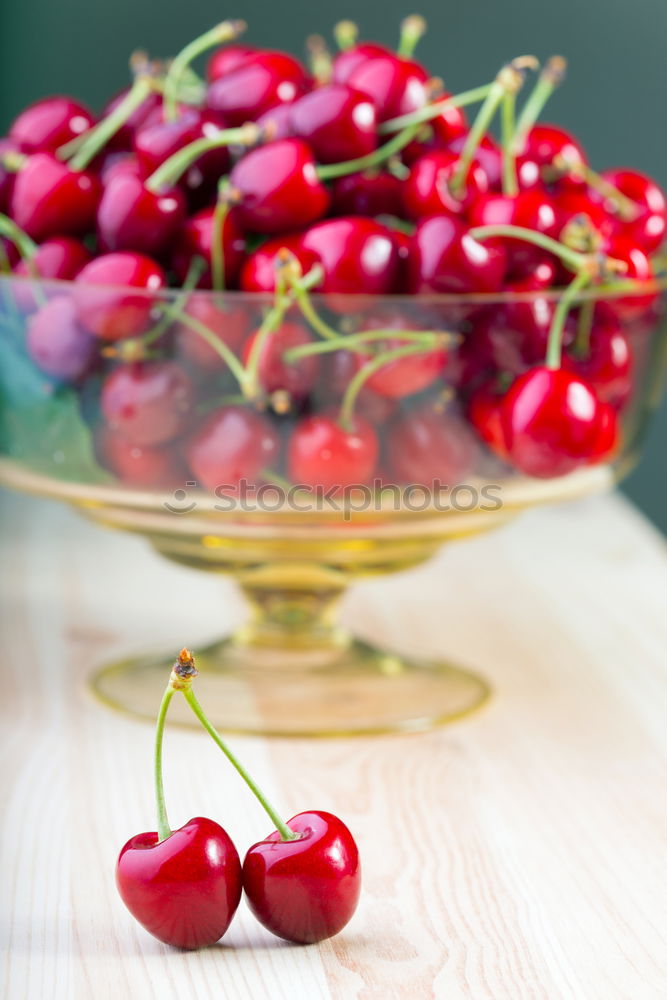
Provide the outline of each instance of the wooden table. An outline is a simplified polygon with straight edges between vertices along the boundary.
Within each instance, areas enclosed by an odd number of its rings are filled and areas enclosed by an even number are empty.
[[[487,1000],[665,1000],[667,985],[667,556],[662,538],[618,495],[531,513],[492,534],[449,547],[428,567],[360,586],[345,607],[347,623],[388,643],[448,654],[483,670],[496,687],[492,702],[471,719],[427,735],[322,742],[233,740],[249,766],[285,813],[316,806],[340,813],[354,830],[361,848],[366,877],[359,911],[343,934],[319,946],[293,947],[273,938],[254,922],[243,904],[223,944],[200,953],[171,952],[136,926],[118,899],[112,877],[117,850],[132,833],[152,828],[151,727],[111,713],[91,700],[84,679],[101,660],[146,646],[199,644],[228,629],[243,611],[227,580],[189,571],[160,560],[140,539],[103,532],[59,505],[5,495],[2,522],[2,789],[4,840],[0,869],[3,937],[8,952],[0,978],[1,996],[10,1000],[126,1000],[246,1000],[389,1000],[394,997]],[[172,729],[166,736],[166,788],[173,826],[203,812],[223,822],[241,849],[268,832],[266,819],[204,734]]]

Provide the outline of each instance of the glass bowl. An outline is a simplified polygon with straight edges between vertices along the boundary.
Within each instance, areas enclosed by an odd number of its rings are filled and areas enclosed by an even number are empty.
[[[566,357],[593,364],[593,328],[613,326],[623,358],[605,392],[618,414],[622,435],[612,460],[544,478],[527,477],[498,455],[496,393],[515,375],[545,357],[544,314],[551,315],[562,292],[464,296],[392,297],[312,295],[291,306],[283,325],[293,326],[283,343],[271,335],[253,352],[251,340],[274,304],[270,296],[180,290],[155,292],[0,277],[0,480],[15,489],[68,502],[98,524],[144,535],[162,555],[186,566],[231,574],[247,598],[251,614],[238,632],[198,651],[199,691],[214,722],[226,730],[279,735],[324,735],[424,729],[467,714],[489,696],[487,681],[461,666],[376,648],[349,635],[335,622],[336,603],[351,580],[414,567],[434,554],[442,543],[499,526],[526,508],[583,496],[610,486],[634,464],[649,417],[659,400],[665,364],[665,298],[662,283],[582,294],[565,328]],[[90,683],[104,703],[152,720],[175,650],[102,666]],[[371,428],[342,458],[321,429],[338,425],[343,399],[350,428]],[[298,475],[302,469],[316,468],[341,488]],[[239,382],[256,363],[257,378]]]

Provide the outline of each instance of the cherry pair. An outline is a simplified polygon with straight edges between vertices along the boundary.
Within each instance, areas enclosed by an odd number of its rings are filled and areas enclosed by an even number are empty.
[[[158,713],[155,744],[155,778],[158,832],[145,832],[132,837],[121,850],[116,866],[116,882],[123,901],[134,917],[156,938],[175,947],[194,949],[212,945],[222,937],[231,923],[244,891],[253,914],[271,932],[295,943],[314,943],[338,933],[348,923],[356,908],[360,890],[360,867],[357,846],[349,830],[337,817],[322,811],[301,812],[286,823],[275,812],[247,772],[210,723],[191,686],[197,673],[192,654],[184,648],[176,661]],[[168,707],[175,692],[180,692],[200,722],[256,796],[277,828],[247,851],[243,864],[228,833],[213,820],[198,816],[172,832],[167,819],[162,778],[162,743]]]

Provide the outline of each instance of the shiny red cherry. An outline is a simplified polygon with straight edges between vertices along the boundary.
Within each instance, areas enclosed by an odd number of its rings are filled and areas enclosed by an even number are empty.
[[[148,116],[162,110],[162,95],[156,91],[151,91],[116,132],[107,145],[107,150],[119,150],[128,151],[132,149],[134,132],[143,125]],[[127,96],[130,88],[126,88],[108,102],[102,111],[101,118],[106,118]]]
[[[277,391],[285,391],[294,399],[301,399],[307,396],[317,381],[321,361],[317,355],[309,355],[291,363],[284,359],[285,351],[313,343],[313,337],[305,327],[298,323],[284,320],[280,327],[265,339],[259,355],[258,370],[258,381],[265,393],[270,394]],[[243,362],[247,365],[259,332],[255,331],[247,341],[243,351]]]
[[[297,485],[312,486],[337,490],[356,485],[362,485],[369,482],[375,470],[379,455],[379,444],[376,433],[365,419],[357,415],[351,429],[344,429],[333,415],[319,414],[305,418],[296,426],[288,446],[288,467],[290,480]]]
[[[229,300],[219,299],[207,293],[193,293],[182,311],[185,316],[206,327],[215,339],[221,341],[235,353],[239,350],[248,332],[252,319],[252,314],[249,308],[242,305],[235,305]],[[215,350],[206,339],[184,321],[178,321],[175,327],[176,333],[176,350],[186,363],[204,372],[210,372],[217,375],[226,364],[220,353]]]
[[[129,174],[113,177],[104,187],[97,213],[97,231],[100,248],[105,252],[133,250],[140,253],[162,257],[168,254],[184,223],[186,211],[185,197],[176,186],[159,192],[151,191],[142,180]]]
[[[76,382],[91,370],[96,356],[98,345],[96,339],[87,331],[80,326],[74,304],[69,296],[61,295],[53,298],[41,307],[29,321],[26,334],[26,346],[29,355],[39,369],[54,379],[66,382]]]
[[[198,287],[210,288],[212,284],[211,258],[214,235],[216,231],[214,208],[209,206],[188,219],[174,248],[172,259],[172,265],[180,282],[184,281],[194,258],[202,258],[207,266],[198,281]],[[237,282],[240,268],[245,255],[245,238],[240,225],[240,215],[238,209],[233,208],[225,215],[221,229],[225,287],[234,288]]]
[[[507,267],[506,253],[501,246],[491,246],[474,240],[460,222],[447,216],[433,216],[419,222],[410,242],[410,253],[407,265],[407,278],[409,291],[413,293],[436,292],[441,293],[497,292],[502,287]]]
[[[338,53],[333,60],[332,73],[333,81],[337,83],[347,83],[351,74],[367,60],[379,57],[393,57],[393,53],[387,48],[376,43],[368,42],[360,42]]]
[[[605,322],[594,322],[590,331],[587,349],[582,355],[573,347],[563,355],[563,367],[578,376],[592,387],[599,399],[619,409],[625,404],[632,392],[634,368],[632,352],[628,338],[619,325],[609,320]]]
[[[301,235],[301,246],[305,251],[313,253],[323,269],[324,278],[317,288],[327,293],[380,295],[392,293],[398,276],[399,260],[397,244],[392,231],[374,220],[360,217],[342,217],[324,221],[312,226]]]
[[[310,79],[303,65],[293,57],[285,53],[276,51],[259,51],[240,62],[237,66],[216,79],[209,86],[206,101],[208,107],[223,114],[231,127],[238,126],[249,120],[255,120],[266,111],[279,104],[293,102],[310,87]]]
[[[582,187],[564,187],[555,197],[554,202],[557,218],[556,237],[570,243],[568,232],[574,225],[578,231],[584,226],[587,233],[590,233],[591,246],[598,246],[613,235],[614,221],[599,202],[594,200],[586,189]]]
[[[166,285],[166,277],[159,265],[147,257],[134,253],[125,252],[101,255],[83,267],[75,279],[74,297],[81,323],[90,331],[103,340],[116,340],[134,336],[144,331],[150,322],[151,312],[156,303],[155,294]],[[126,286],[135,290],[135,294],[118,290],[118,286]],[[105,288],[98,286],[117,286]]]
[[[402,199],[403,181],[389,172],[378,170],[370,170],[337,178],[332,185],[332,194],[333,212],[337,215],[352,215],[373,217],[383,215],[400,217],[402,213]]]
[[[502,423],[500,405],[502,394],[498,389],[495,381],[491,380],[480,384],[473,392],[468,400],[467,407],[467,415],[471,424],[485,445],[496,455],[502,459],[507,459],[507,452]]]
[[[196,949],[214,944],[225,933],[237,909],[242,894],[242,872],[238,854],[227,832],[211,819],[197,816],[159,843],[157,832],[145,832],[132,837],[121,850],[116,867],[116,882],[121,898],[131,913],[147,931],[164,943],[186,949]]]
[[[269,109],[257,118],[256,123],[262,129],[262,133],[266,141],[272,141],[294,137],[294,134],[291,113],[292,105],[288,104],[281,104]]]
[[[39,151],[54,152],[59,148],[89,129],[95,122],[94,116],[86,107],[65,96],[55,96],[42,99],[30,105],[19,114],[10,127],[9,138],[17,144],[22,151],[30,153]]]
[[[496,141],[487,133],[480,142],[475,153],[474,162],[481,166],[487,177],[489,190],[499,190],[501,186],[502,170],[502,153]],[[448,149],[459,157],[467,139],[467,133],[463,133],[451,140]]]
[[[225,46],[215,51],[210,58],[207,65],[206,75],[209,82],[213,81],[235,69],[243,63],[256,56],[262,51],[255,47],[235,44]]]
[[[468,131],[467,121],[463,110],[455,107],[447,107],[442,110],[438,116],[426,122],[414,140],[401,151],[401,158],[409,167],[424,154],[452,147],[452,143],[456,140],[467,135]],[[437,98],[438,102],[452,96],[444,93]]]
[[[654,280],[653,267],[647,254],[631,240],[623,236],[614,236],[605,243],[605,251],[609,257],[625,265],[625,271],[621,274],[622,279],[634,281],[650,285]],[[605,305],[615,316],[626,322],[638,319],[654,306],[659,294],[658,289],[643,291],[639,289],[636,293],[605,299]]]
[[[243,862],[243,886],[250,908],[258,920],[271,932],[287,940],[302,944],[318,942],[339,933],[347,924],[355,912],[360,894],[361,872],[358,850],[352,834],[342,821],[328,812],[311,811],[297,814],[286,825],[300,836],[292,840],[281,840],[279,832],[275,831],[249,849]]]
[[[378,145],[377,118],[374,104],[366,95],[344,84],[329,84],[320,87],[301,97],[290,107],[290,118],[293,135],[298,136],[308,142],[318,163],[334,163],[355,159],[373,152]]]
[[[230,175],[231,187],[237,192],[240,199],[238,210],[241,223],[247,229],[262,233],[272,233],[302,228],[322,217],[330,206],[328,192],[318,177],[313,156],[307,144],[300,139],[286,139],[272,142],[251,151],[235,164]]]
[[[244,481],[252,488],[265,478],[265,472],[271,468],[277,456],[279,444],[277,432],[261,414],[247,407],[237,406],[225,406],[210,413],[190,441],[187,451],[188,463],[196,480],[205,488],[213,492],[234,490]]]
[[[28,260],[22,259],[13,269],[15,274],[25,276],[38,276],[44,279],[71,280],[91,260],[90,254],[84,245],[79,241],[70,237],[53,237],[39,245],[34,255]]]
[[[83,235],[94,228],[95,215],[100,195],[100,185],[96,176],[86,171],[73,171],[49,152],[39,152],[28,156],[16,175],[10,203],[11,218],[33,239],[40,242],[52,236],[70,235],[74,236]]]
[[[159,445],[180,435],[186,428],[190,419],[194,401],[194,390],[192,382],[185,372],[171,361],[143,361],[118,366],[105,378],[100,395],[101,410],[110,428],[121,433],[129,440],[141,446]]]
[[[468,219],[471,227],[483,226],[510,225],[524,228],[554,238],[558,235],[559,222],[552,198],[541,189],[529,189],[512,196],[496,193],[483,194],[477,198],[468,211]],[[530,274],[544,257],[544,251],[523,240],[517,239],[501,239],[508,256],[508,267],[511,276]]]
[[[417,485],[434,490],[438,484],[442,486],[454,486],[465,481],[465,477],[473,471],[478,452],[472,431],[458,415],[442,412],[431,404],[400,415],[390,425],[387,438],[387,451],[392,471],[398,482]]]
[[[462,216],[478,198],[488,190],[488,180],[485,172],[479,164],[473,162],[467,173],[462,190],[453,189],[453,182],[457,174],[459,161],[458,156],[450,151],[437,151],[430,153],[426,153],[413,164],[410,173],[403,186],[403,204],[406,215],[411,219],[418,220],[425,217],[447,213]]]
[[[429,98],[428,87],[429,75],[419,63],[390,54],[365,59],[350,73],[346,81],[347,85],[367,95],[375,105],[380,122],[415,111],[425,105]]]
[[[563,369],[553,370],[543,367],[536,367],[519,376],[501,401],[501,420],[509,460],[521,472],[527,475],[542,478],[561,476],[606,457],[600,447],[601,421],[608,419],[604,406],[587,383],[572,373]]]
[[[305,249],[302,245],[301,235],[290,234],[269,239],[248,256],[242,268],[240,278],[240,286],[243,291],[274,293],[276,274],[279,261],[278,256],[281,250],[285,249],[295,256],[301,267],[304,274],[308,272],[317,261],[316,253]]]
[[[539,168],[541,179],[550,180],[549,169],[558,173],[559,169],[553,162],[560,158],[572,166],[587,165],[587,158],[584,149],[575,137],[561,128],[552,125],[539,123],[535,125],[529,130],[520,154],[520,160],[532,160]]]
[[[628,238],[649,255],[658,250],[664,241],[667,224],[667,207],[664,193],[657,183],[648,176],[637,171],[625,169],[606,170],[600,176],[633,202],[636,207],[636,213],[633,219],[623,219],[613,206],[605,202],[605,206],[616,216],[614,229],[618,235]],[[596,197],[595,192],[591,192],[591,199]]]
[[[177,452],[175,441],[164,445],[150,446],[137,445],[126,438],[121,432],[115,431],[105,425],[101,425],[95,431],[95,449],[96,455],[101,464],[127,485],[151,489],[181,486],[187,482],[189,474],[182,458]]]
[[[389,361],[366,379],[366,387],[381,396],[393,399],[400,399],[424,390],[443,374],[448,360],[448,355],[443,345],[423,350],[418,353]],[[425,329],[429,320],[420,317],[416,311],[403,312],[397,309],[376,309],[360,325],[360,331],[381,330],[412,330]],[[361,364],[385,353],[406,346],[406,341],[389,335],[385,341],[374,342],[368,352],[357,356]]]

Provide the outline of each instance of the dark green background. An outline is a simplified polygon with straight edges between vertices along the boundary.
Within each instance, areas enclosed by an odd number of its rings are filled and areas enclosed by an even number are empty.
[[[651,173],[667,188],[667,132],[665,125],[667,2],[661,0],[564,0],[468,0],[462,3],[423,0],[420,8],[431,28],[418,53],[432,72],[443,77],[449,89],[461,90],[489,80],[500,64],[516,54],[533,53],[542,58],[557,51],[570,59],[569,79],[550,105],[549,115],[584,138],[593,163],[598,166],[631,165]],[[0,34],[0,126],[5,127],[21,106],[49,92],[69,92],[97,106],[126,80],[126,59],[132,48],[144,47],[157,57],[175,53],[187,40],[226,17],[243,17],[249,22],[252,43],[301,51],[303,39],[312,32],[327,34],[333,22],[346,16],[361,23],[364,36],[392,43],[401,16],[412,11],[396,0],[323,5],[292,0],[271,3],[248,0],[226,9],[208,0],[114,0],[110,4],[83,0],[0,0],[3,10]],[[663,443],[667,434],[667,410],[664,406],[650,433],[642,465],[625,484],[625,489],[662,528],[667,531],[667,478]]]

